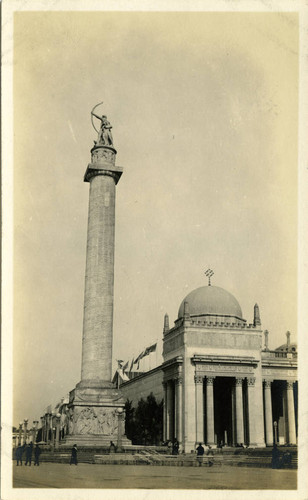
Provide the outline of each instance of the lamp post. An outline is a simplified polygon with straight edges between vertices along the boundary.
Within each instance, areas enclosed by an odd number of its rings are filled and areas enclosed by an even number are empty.
[[[19,425],[19,430],[18,441],[18,445],[21,445],[22,441],[22,430],[23,422],[20,422]]]
[[[28,443],[27,442],[27,431],[28,419],[24,419],[24,444]]]
[[[33,445],[35,444],[36,440],[37,433],[38,421],[36,420],[34,421],[33,422]]]
[[[117,452],[120,453],[123,451],[122,446],[122,434],[123,436],[122,424],[125,417],[125,415],[123,410],[124,409],[120,407],[117,409],[118,419],[118,426],[117,445]]]
[[[61,413],[57,413],[56,416],[56,432],[55,445],[55,449],[58,449],[59,447],[60,428]]]
[[[277,444],[278,440],[277,432],[277,428],[278,426],[277,421],[274,421],[274,444]]]

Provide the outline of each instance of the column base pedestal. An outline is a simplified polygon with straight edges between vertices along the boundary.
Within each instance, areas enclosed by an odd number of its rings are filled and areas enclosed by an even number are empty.
[[[124,409],[125,403],[123,397],[118,389],[109,381],[98,380],[80,381],[74,390],[70,391],[68,408],[67,413],[68,434],[62,439],[61,445],[69,446],[75,444],[82,446],[109,446],[111,440],[115,445],[132,444],[124,435]]]

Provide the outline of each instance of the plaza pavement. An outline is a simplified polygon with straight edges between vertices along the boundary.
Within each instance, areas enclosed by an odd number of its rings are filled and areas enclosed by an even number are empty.
[[[13,488],[90,488],[127,489],[131,488],[138,489],[219,489],[234,490],[238,489],[249,490],[255,489],[288,490],[297,489],[297,470],[277,470],[247,467],[215,466],[209,468],[205,466],[199,467],[138,466],[122,465],[102,465],[81,463],[77,466],[68,464],[50,463],[42,463],[39,467],[27,466],[17,467],[14,461],[13,468]]]

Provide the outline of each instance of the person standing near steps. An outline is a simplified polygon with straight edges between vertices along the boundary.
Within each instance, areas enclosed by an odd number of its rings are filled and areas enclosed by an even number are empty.
[[[204,446],[203,448],[202,443],[199,443],[199,446],[197,448],[197,460],[199,464],[199,466],[202,466],[204,453]]]

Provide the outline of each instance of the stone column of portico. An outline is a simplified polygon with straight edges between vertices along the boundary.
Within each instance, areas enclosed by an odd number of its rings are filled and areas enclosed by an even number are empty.
[[[264,380],[264,399],[265,407],[264,411],[265,417],[265,433],[266,445],[268,446],[272,446],[273,444],[273,427],[272,408],[271,391],[271,387],[272,381],[270,380]]]
[[[239,444],[244,443],[244,433],[243,410],[243,397],[242,390],[243,378],[240,378],[240,377],[235,379],[235,384],[236,390],[235,388],[236,395],[235,393],[236,407],[236,442]]]
[[[114,288],[114,250],[115,228],[115,187],[123,170],[115,166],[115,160],[116,150],[111,147],[103,146],[96,146],[91,150],[92,162],[87,169],[84,180],[90,183],[87,242],[85,283],[83,332],[82,347],[82,366],[80,387],[111,387],[112,367],[113,310]]]
[[[256,386],[256,377],[251,377],[247,379],[248,404],[249,438],[249,442],[250,446],[254,446],[261,447],[265,446],[264,437],[264,423],[263,416],[262,393],[262,386]]]
[[[295,417],[294,405],[293,386],[293,382],[291,381],[287,381],[287,401],[288,423],[288,428],[289,444],[296,444],[296,438]]]
[[[163,440],[164,442],[167,441],[168,437],[167,439],[167,383],[165,382],[163,382],[164,399],[163,400]]]
[[[194,379],[195,383],[195,405],[196,411],[196,443],[204,443],[204,415],[203,408],[204,404],[203,395],[203,376],[195,375]]]
[[[183,385],[182,382],[182,378],[180,375],[175,381],[175,401],[176,405],[175,428],[175,436],[180,444],[182,443],[182,389]]]
[[[214,444],[215,440],[214,433],[214,390],[213,392],[214,377],[206,377],[206,418],[207,440],[207,444]]]
[[[173,394],[174,396],[173,389],[173,381],[169,380],[167,383],[167,440],[172,440],[173,438],[174,427],[173,426],[174,414],[174,410],[173,405],[174,401]]]

